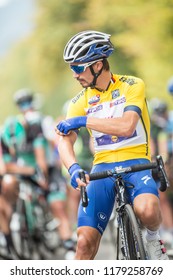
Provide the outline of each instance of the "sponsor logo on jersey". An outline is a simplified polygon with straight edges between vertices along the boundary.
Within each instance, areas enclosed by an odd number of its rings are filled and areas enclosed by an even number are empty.
[[[112,142],[117,142],[118,141],[118,137],[116,136],[112,136],[111,138]]]
[[[119,89],[117,89],[111,92],[112,96],[112,99],[115,99],[120,96],[120,94]]]
[[[88,103],[91,105],[96,105],[100,100],[100,94],[98,94],[94,96],[89,99]]]
[[[110,109],[112,107],[126,102],[126,98],[124,97],[121,98],[110,103]]]
[[[93,107],[88,109],[87,114],[89,114],[97,112],[103,109],[103,105],[99,105],[95,107]]]
[[[130,86],[137,83],[135,79],[134,78],[122,77],[119,79],[121,82],[125,82],[129,84]]]
[[[136,130],[131,137],[120,137],[108,135],[102,135],[101,137],[95,138],[96,142],[98,146],[108,145],[122,142],[137,136]]]
[[[84,95],[84,90],[82,91],[76,96],[72,99],[72,102],[75,104],[78,100],[80,97]]]

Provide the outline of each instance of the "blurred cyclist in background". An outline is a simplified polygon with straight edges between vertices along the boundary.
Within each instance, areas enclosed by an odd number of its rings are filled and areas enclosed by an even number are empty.
[[[167,142],[168,156],[168,160],[173,160],[173,111],[170,111],[169,114],[167,126],[166,130],[167,134]],[[171,97],[173,97],[173,76],[168,82],[167,90]]]
[[[172,134],[170,137],[170,129],[173,133],[172,125],[170,123],[170,112],[168,111],[168,107],[166,102],[158,98],[152,98],[149,103],[151,112],[150,111],[151,128],[152,148],[151,152],[153,160],[159,153],[163,155],[165,163],[165,168],[170,181],[170,170],[169,172],[170,161],[173,150],[172,151],[173,146],[171,142]],[[163,240],[165,240],[166,247],[169,249],[168,254],[170,249],[173,249],[173,211],[169,197],[169,194],[172,188],[168,188],[167,192],[160,192],[160,203],[162,211],[162,224],[160,233]],[[160,186],[160,181],[157,173],[153,171],[153,175],[158,185],[158,189]]]
[[[46,199],[48,203],[53,216],[59,220],[60,224],[58,227],[58,231],[64,247],[68,250],[74,250],[74,243],[72,239],[72,233],[66,210],[66,183],[62,176],[57,164],[55,164],[55,159],[54,152],[55,146],[47,138],[43,133],[48,129],[53,131],[53,125],[46,128],[46,119],[40,112],[35,110],[34,105],[34,93],[29,89],[21,89],[14,94],[14,101],[21,113],[20,115],[12,118],[8,118],[4,125],[2,133],[1,142],[4,163],[7,175],[4,176],[2,183],[2,194],[6,195],[9,209],[11,206],[11,212],[6,220],[6,226],[8,229],[5,233],[7,241],[11,244],[11,239],[9,242],[9,225],[12,212],[12,202],[10,199],[18,196],[19,188],[19,183],[14,175],[10,175],[10,173],[32,175],[35,173],[35,168],[38,166],[44,176],[45,181],[41,182],[41,186],[47,193]]]
[[[168,154],[167,167],[167,171],[171,187],[170,190],[168,194],[172,207],[172,214],[173,212],[173,110],[172,110],[169,112],[169,116],[166,130],[167,136],[167,144]],[[173,77],[171,77],[168,82],[167,88],[168,92],[173,99]]]
[[[159,147],[159,138],[162,132],[165,131],[167,125],[168,117],[168,107],[166,103],[160,99],[158,98],[154,98],[150,100],[149,104],[151,112],[150,111],[151,129],[151,137],[153,141],[154,149],[153,153],[154,152],[153,156],[157,156],[160,152]]]

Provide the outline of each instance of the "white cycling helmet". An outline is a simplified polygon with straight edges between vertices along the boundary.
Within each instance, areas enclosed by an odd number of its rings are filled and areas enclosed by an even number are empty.
[[[34,95],[33,91],[28,88],[23,88],[15,92],[14,97],[14,102],[18,105],[24,102],[32,102],[33,100],[33,95]]]
[[[114,46],[113,45],[110,41],[110,37],[111,35],[97,31],[87,30],[88,31],[83,31],[75,35],[69,40],[64,49],[64,53],[63,55],[65,62],[70,63],[85,63],[98,60],[99,59],[106,58],[111,55],[114,50]]]

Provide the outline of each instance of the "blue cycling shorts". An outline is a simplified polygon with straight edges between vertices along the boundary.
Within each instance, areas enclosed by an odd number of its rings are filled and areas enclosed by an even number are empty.
[[[79,204],[78,217],[78,227],[84,226],[88,226],[96,228],[102,235],[107,225],[114,206],[116,194],[115,187],[115,178],[108,178],[91,181],[87,187],[88,201],[88,205],[86,208],[82,207],[81,203]],[[151,170],[146,170],[122,175],[126,183],[126,186],[129,202],[133,203],[134,198],[139,195],[143,193],[150,193],[155,195],[159,198],[158,189],[156,183],[152,177]],[[93,166],[91,173],[104,171],[102,170],[112,169],[119,166],[124,167],[130,166],[136,164],[147,163],[150,161],[146,159],[136,159],[115,163],[103,163]],[[132,188],[128,188],[128,186],[135,186]]]

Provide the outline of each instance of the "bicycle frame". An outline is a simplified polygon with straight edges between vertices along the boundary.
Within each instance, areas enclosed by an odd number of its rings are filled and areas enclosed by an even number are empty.
[[[117,254],[116,252],[117,259],[120,259],[120,245],[121,247],[121,251],[123,258],[127,260],[130,259],[146,259],[145,249],[140,227],[138,223],[138,221],[133,211],[133,207],[132,206],[129,202],[127,198],[126,191],[126,183],[120,174],[116,178],[115,182],[116,194],[117,192],[115,206],[116,206],[117,218],[117,222],[118,226],[117,231]],[[127,232],[127,226],[131,232],[132,232],[132,236],[128,238],[129,232]],[[127,212],[127,207],[129,209],[130,213],[127,215],[126,210]],[[132,219],[128,225],[127,225],[128,219]],[[127,217],[132,214],[133,218],[131,216]],[[120,241],[119,238],[119,232],[120,234]]]
[[[114,206],[116,206],[117,218],[117,222],[118,226],[117,231],[117,253],[116,255],[118,260],[119,258],[119,249],[120,245],[121,245],[121,251],[124,256],[127,256],[128,254],[126,246],[125,237],[122,220],[122,215],[125,204],[126,206],[127,200],[125,196],[125,184],[123,180],[121,175],[118,175],[115,182],[116,193],[117,191],[116,199],[117,205]],[[120,240],[119,239],[119,232],[120,234]],[[121,244],[120,244],[119,243],[121,239]]]

